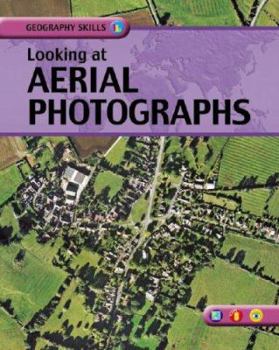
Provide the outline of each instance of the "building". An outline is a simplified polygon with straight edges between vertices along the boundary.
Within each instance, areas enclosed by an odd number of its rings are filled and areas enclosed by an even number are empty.
[[[64,173],[62,181],[62,187],[65,193],[66,199],[66,204],[71,204],[69,205],[77,204],[80,198],[80,195],[87,185],[91,177],[91,171],[87,168],[86,167],[80,168],[76,168],[72,166],[67,166]]]

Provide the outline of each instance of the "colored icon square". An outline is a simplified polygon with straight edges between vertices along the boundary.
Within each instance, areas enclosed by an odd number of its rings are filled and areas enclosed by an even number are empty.
[[[218,310],[213,310],[215,311],[211,311],[210,317],[211,321],[216,322],[220,322],[222,320],[223,316],[223,315],[222,311]]]

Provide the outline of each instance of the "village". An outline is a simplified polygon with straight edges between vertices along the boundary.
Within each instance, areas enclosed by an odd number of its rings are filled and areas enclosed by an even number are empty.
[[[61,288],[62,292],[54,296],[52,301],[34,315],[28,326],[37,330],[52,343],[62,346],[82,341],[72,336],[70,330],[75,325],[70,323],[61,333],[45,333],[43,325],[48,324],[51,313],[56,314],[56,307],[71,284],[76,283],[78,287],[72,298],[78,295],[84,298],[83,306],[87,313],[94,315],[94,321],[85,324],[91,337],[83,341],[87,344],[94,343],[96,350],[115,348],[121,343],[131,344],[131,333],[135,342],[142,337],[158,340],[156,349],[165,349],[172,324],[175,320],[176,310],[183,305],[189,310],[201,313],[208,302],[204,295],[193,304],[193,286],[198,274],[206,268],[211,268],[216,260],[231,264],[252,275],[274,285],[278,283],[276,277],[264,269],[260,263],[253,267],[246,263],[244,250],[234,250],[224,253],[222,247],[228,234],[270,244],[278,243],[279,220],[270,215],[257,216],[242,209],[240,196],[232,195],[230,189],[219,191],[217,174],[214,170],[206,176],[195,171],[175,152],[167,153],[171,138],[132,137],[119,140],[110,149],[125,144],[125,149],[119,162],[113,164],[110,159],[98,153],[88,160],[81,160],[70,143],[58,144],[54,149],[55,161],[42,170],[35,167],[10,200],[22,232],[15,237],[20,243],[33,234],[41,250],[60,244],[51,262],[54,267],[63,271],[68,277]],[[47,149],[37,140],[30,139],[32,153],[37,155]],[[134,326],[134,317],[139,311],[142,315],[138,325]],[[267,184],[271,190],[277,186],[277,181]],[[24,260],[25,250],[19,250],[18,256]],[[116,184],[118,189],[111,196],[111,190]],[[79,257],[90,254],[91,259]],[[137,203],[144,203],[135,211]],[[95,187],[99,180],[101,188]],[[274,329],[270,333],[277,335]]]

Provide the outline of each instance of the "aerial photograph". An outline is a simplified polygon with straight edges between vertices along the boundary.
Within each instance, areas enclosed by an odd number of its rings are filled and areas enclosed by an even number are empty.
[[[84,136],[69,137],[65,136],[0,136],[0,350],[250,350],[279,350],[279,327],[209,328],[202,319],[203,310],[211,304],[252,304],[279,305],[279,137],[135,136],[130,137]],[[6,0],[0,2],[0,16],[123,16],[134,26],[279,26],[279,0],[273,0],[49,0]]]

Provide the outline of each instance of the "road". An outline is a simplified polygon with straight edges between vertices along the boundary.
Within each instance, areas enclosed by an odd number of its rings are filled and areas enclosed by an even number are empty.
[[[166,218],[169,218],[171,214],[171,211],[174,205],[179,194],[180,189],[181,191],[181,186],[182,186],[185,173],[186,172],[182,172],[181,179],[178,185],[177,186],[175,194],[172,199],[170,203],[168,211],[166,215]]]
[[[153,202],[157,184],[157,180],[161,169],[162,158],[164,149],[165,141],[165,137],[161,137],[160,142],[160,148],[157,159],[157,164],[153,182],[152,185],[152,186],[149,199],[149,203],[147,213],[145,219],[144,228],[144,230],[145,232],[148,226],[151,221],[151,213],[153,205]]]
[[[116,311],[121,299],[125,282],[126,277],[129,269],[130,263],[138,249],[143,245],[147,244],[152,237],[146,238],[144,234],[150,222],[150,219],[153,203],[155,193],[157,184],[157,180],[160,173],[163,154],[165,143],[165,137],[160,137],[160,147],[157,159],[156,171],[155,172],[149,199],[149,204],[142,235],[140,237],[136,245],[130,254],[129,258],[124,262],[125,269],[122,280],[120,284],[117,288],[115,293],[114,302],[111,311],[111,322],[113,322],[115,318]],[[107,338],[105,349],[108,350],[110,346],[112,331]],[[129,250],[134,240],[129,243],[129,247],[125,248]],[[116,262],[119,263],[121,258]]]
[[[255,15],[250,24],[251,27],[255,26],[258,18],[262,10],[269,0],[262,0],[262,1],[258,7]]]
[[[156,25],[156,26],[160,26],[160,18],[155,4],[153,0],[147,0],[147,3],[152,16]]]

